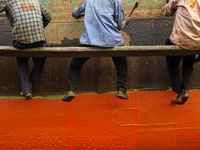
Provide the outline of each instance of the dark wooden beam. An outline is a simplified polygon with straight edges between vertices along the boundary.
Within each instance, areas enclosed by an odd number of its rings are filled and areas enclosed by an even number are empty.
[[[125,56],[129,57],[138,56],[163,56],[190,55],[195,55],[200,54],[200,50],[185,50],[176,45],[168,46],[161,45],[159,46],[124,46],[111,48],[91,47],[43,47],[31,49],[25,49],[23,50],[17,49],[11,46],[0,46],[0,54],[1,56],[22,57],[114,57]]]

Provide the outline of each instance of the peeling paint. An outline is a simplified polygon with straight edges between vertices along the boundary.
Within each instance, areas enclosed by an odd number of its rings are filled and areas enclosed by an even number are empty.
[[[47,27],[47,32],[52,31],[54,35],[58,34],[57,40],[57,44],[62,45],[61,41],[65,38],[72,40],[80,37],[82,33],[85,29],[83,20],[84,18],[82,17],[78,19],[74,19],[71,14],[74,8],[79,6],[82,2],[81,0],[42,0],[42,3],[44,3],[52,14],[53,18],[51,23],[52,25]],[[153,0],[139,0],[139,5],[138,7],[131,17],[134,18],[151,18],[160,17],[161,11],[162,6],[165,4],[165,0],[159,0],[161,1],[156,0],[152,1]],[[122,0],[124,7],[125,11],[125,15],[129,14],[137,0]],[[125,38],[125,42],[127,46],[128,45],[127,38]],[[54,28],[55,25],[57,29],[51,29],[49,28]],[[58,23],[62,23],[60,24],[58,26]]]
[[[121,31],[122,36],[124,40],[124,46],[130,46],[130,40],[131,42],[130,35],[123,31]]]
[[[66,47],[73,46],[77,46],[79,43],[79,39],[77,38],[73,40],[70,40],[65,37],[61,42],[63,44],[60,46]]]

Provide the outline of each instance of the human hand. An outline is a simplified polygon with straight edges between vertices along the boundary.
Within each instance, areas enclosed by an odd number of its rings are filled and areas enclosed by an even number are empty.
[[[168,11],[169,9],[169,5],[167,3],[162,9],[162,14],[167,17],[171,16],[170,15]]]
[[[130,17],[128,16],[129,15],[125,16],[126,25],[128,25],[130,21]]]

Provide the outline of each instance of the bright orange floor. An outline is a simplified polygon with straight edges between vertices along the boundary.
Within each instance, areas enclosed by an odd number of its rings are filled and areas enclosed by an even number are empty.
[[[0,99],[1,103],[0,108],[0,150],[33,149],[71,149],[110,149],[151,150],[192,149],[200,149],[200,91],[191,91],[189,100],[183,105],[171,105],[171,100],[177,96],[171,91],[156,91],[152,92],[138,91],[128,93],[130,100],[121,100],[115,97],[115,94],[80,94],[71,102],[62,102],[61,98],[57,99],[53,99],[35,98],[29,101],[26,101],[22,99]]]

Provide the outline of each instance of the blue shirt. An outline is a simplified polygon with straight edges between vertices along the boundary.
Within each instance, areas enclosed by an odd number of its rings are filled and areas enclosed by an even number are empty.
[[[84,21],[86,29],[86,30],[82,35],[80,39],[80,44],[89,45],[99,46],[104,47],[111,47],[122,46],[124,43],[120,30],[124,27],[126,22],[125,19],[124,10],[123,5],[121,0],[86,0],[86,1],[79,6],[79,7],[74,9],[72,13],[72,16],[78,19],[79,17],[84,16]]]

